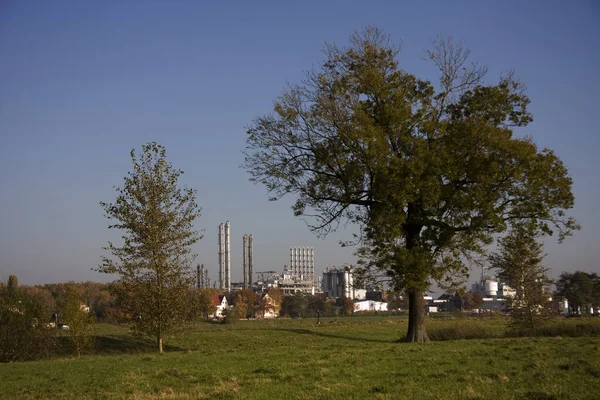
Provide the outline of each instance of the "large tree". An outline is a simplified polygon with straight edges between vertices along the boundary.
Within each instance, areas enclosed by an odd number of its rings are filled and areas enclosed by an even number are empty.
[[[163,335],[181,326],[189,315],[188,289],[194,284],[195,279],[191,266],[194,256],[189,248],[202,237],[193,227],[193,223],[201,214],[195,199],[195,190],[178,187],[178,179],[183,171],[176,169],[167,161],[164,147],[152,142],[143,146],[140,158],[132,149],[131,154],[133,168],[124,179],[124,186],[117,188],[117,198],[115,203],[101,202],[107,217],[117,222],[108,227],[123,231],[123,244],[119,246],[109,243],[104,249],[110,251],[117,261],[104,257],[99,272],[119,275],[122,290],[126,295],[122,300],[126,312],[131,316],[135,332],[155,337],[159,352],[163,352]]]
[[[433,84],[401,69],[398,60],[400,49],[390,43],[389,37],[377,28],[369,27],[350,36],[350,47],[325,46],[325,61],[316,69],[308,72],[303,82],[289,86],[279,97],[272,113],[256,118],[249,127],[244,165],[254,182],[264,184],[274,201],[289,193],[297,197],[293,210],[296,216],[309,216],[309,228],[323,236],[345,221],[360,225],[361,256],[364,268],[383,273],[395,290],[406,289],[409,300],[409,322],[406,341],[428,341],[424,320],[423,293],[434,280],[443,284],[466,274],[465,260],[474,253],[479,253],[513,222],[528,219],[534,220],[546,234],[556,229],[562,238],[577,227],[573,219],[565,217],[564,210],[573,207],[572,182],[564,165],[552,151],[538,148],[531,139],[515,137],[512,128],[526,126],[532,119],[527,107],[529,100],[519,82],[509,75],[494,84],[484,84],[486,69],[468,61],[469,52],[459,43],[446,39],[437,40],[427,55],[440,72],[439,84]]]

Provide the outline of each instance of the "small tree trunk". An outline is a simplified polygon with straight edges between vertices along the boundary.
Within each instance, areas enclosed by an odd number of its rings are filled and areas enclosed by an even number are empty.
[[[159,353],[162,353],[163,351],[163,341],[162,337],[158,337],[157,341],[158,345]]]
[[[425,313],[424,308],[423,295],[421,291],[417,289],[408,289],[409,307],[409,314],[408,331],[405,340],[407,342],[417,342],[421,343],[430,341],[425,328]]]

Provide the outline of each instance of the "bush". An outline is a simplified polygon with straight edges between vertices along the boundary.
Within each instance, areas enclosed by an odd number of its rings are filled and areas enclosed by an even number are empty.
[[[50,356],[54,345],[53,336],[54,331],[47,322],[48,318],[44,305],[38,300],[26,295],[19,288],[0,287],[0,362],[24,361],[41,359]]]
[[[235,309],[231,307],[228,307],[223,310],[222,316],[223,315],[222,323],[225,324],[232,324],[238,321],[239,317],[238,313]]]

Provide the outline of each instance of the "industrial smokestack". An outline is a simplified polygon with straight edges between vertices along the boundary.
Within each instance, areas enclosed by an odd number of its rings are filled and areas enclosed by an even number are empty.
[[[225,290],[230,291],[231,289],[230,278],[231,274],[230,245],[230,223],[228,220],[225,224],[225,264]]]
[[[250,234],[247,240],[248,240],[248,251],[247,249],[248,255],[248,287],[251,288],[253,287],[253,238],[252,234]]]
[[[225,289],[225,232],[224,225],[222,222],[219,226],[218,243],[219,268],[218,285],[221,290]]]
[[[197,267],[197,287],[198,289],[201,288],[201,277],[200,264],[198,264]]]
[[[206,268],[205,269],[204,264],[201,264],[200,267],[200,282],[199,284],[201,288],[206,288],[207,286],[207,278],[208,272]]]
[[[247,280],[248,274],[248,235],[244,235],[243,238],[243,287],[244,289],[248,288],[248,278]]]

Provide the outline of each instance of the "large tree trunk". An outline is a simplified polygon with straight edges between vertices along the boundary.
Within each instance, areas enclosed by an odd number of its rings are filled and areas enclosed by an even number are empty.
[[[425,328],[425,315],[423,294],[421,290],[410,286],[407,290],[409,305],[409,317],[408,330],[405,342],[426,342],[430,341]],[[420,247],[420,234],[422,229],[422,225],[415,223],[410,223],[411,220],[417,218],[419,211],[418,207],[413,203],[408,203],[408,210],[407,223],[403,226],[406,233],[406,250],[412,250]],[[417,268],[420,266],[416,265],[412,268]]]
[[[407,342],[426,342],[430,341],[425,328],[425,315],[423,295],[421,291],[417,289],[407,289],[409,304],[409,314],[408,331],[405,340]]]
[[[163,351],[163,341],[162,337],[158,337],[157,340],[158,347],[159,351],[159,353],[162,353]]]

